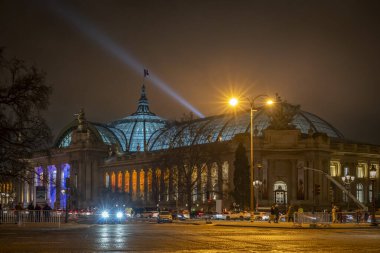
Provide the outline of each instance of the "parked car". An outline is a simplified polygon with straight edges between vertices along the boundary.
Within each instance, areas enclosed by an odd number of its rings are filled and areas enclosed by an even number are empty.
[[[248,212],[246,211],[243,211],[239,212],[228,212],[226,215],[226,219],[229,220],[249,220],[251,216],[252,215]]]
[[[270,213],[264,212],[255,212],[253,213],[254,217],[254,221],[268,221],[269,219],[269,217]]]
[[[157,222],[159,223],[166,222],[170,222],[171,224],[172,220],[172,214],[168,211],[160,211],[157,217]]]
[[[142,218],[157,218],[158,214],[158,212],[156,211],[145,211],[143,212],[138,215],[137,216],[137,217]]]

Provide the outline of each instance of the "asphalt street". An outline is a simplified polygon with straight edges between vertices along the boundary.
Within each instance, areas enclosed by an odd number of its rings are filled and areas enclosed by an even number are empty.
[[[197,225],[176,223],[170,224],[142,223],[128,224],[96,225],[77,227],[78,226],[59,228],[55,227],[45,228],[34,227],[0,226],[0,252],[113,252],[380,252],[380,229],[306,229],[272,228],[240,227],[216,226],[212,224]]]

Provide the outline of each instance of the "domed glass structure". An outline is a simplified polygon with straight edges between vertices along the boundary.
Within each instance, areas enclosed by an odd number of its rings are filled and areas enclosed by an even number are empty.
[[[119,120],[112,122],[109,126],[119,129],[123,132],[125,136],[127,141],[125,150],[131,152],[142,151],[146,151],[146,145],[152,134],[158,130],[164,128],[166,125],[166,121],[162,118],[149,111],[149,106],[145,91],[145,86],[143,83],[142,89],[141,96],[139,100],[137,111],[131,115]]]
[[[125,150],[127,141],[122,131],[113,127],[103,124],[99,123],[89,122],[87,120],[86,124],[88,129],[97,139],[101,141],[107,145],[117,145],[121,150]],[[59,148],[68,148],[71,144],[73,132],[77,129],[79,123],[75,120],[66,127],[58,136],[59,136],[56,141],[55,146]]]
[[[154,133],[148,143],[148,150],[152,151],[166,149],[170,147],[183,146],[219,141],[229,141],[237,134],[246,133],[250,133],[250,118],[249,113],[240,113],[236,114],[227,114],[210,117],[193,121],[166,129],[162,129]],[[344,138],[344,136],[335,128],[330,124],[317,116],[311,113],[300,110],[293,118],[291,123],[304,134],[306,134],[311,130],[316,133],[324,133],[333,138]],[[254,114],[254,128],[257,135],[262,137],[263,131],[270,125],[270,119],[265,110],[260,110]],[[199,130],[198,134],[194,134],[190,137],[188,133],[197,129]],[[184,134],[188,136],[188,138],[183,138]]]

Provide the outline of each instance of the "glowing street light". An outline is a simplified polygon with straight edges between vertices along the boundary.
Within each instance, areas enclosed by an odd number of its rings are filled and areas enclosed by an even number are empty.
[[[369,172],[369,177],[371,181],[372,185],[372,211],[371,226],[377,226],[376,217],[376,213],[375,196],[375,181],[377,177],[377,170],[375,166],[373,164]]]
[[[269,97],[268,95],[259,95],[253,98],[247,97],[245,99],[250,105],[250,210],[254,211],[254,154],[253,135],[254,130],[253,128],[254,114],[258,109],[255,105],[256,100],[260,98]],[[235,107],[239,104],[239,100],[236,98],[232,98],[229,100],[229,104],[234,107]],[[267,99],[265,103],[268,105],[272,105],[274,103],[272,99]]]

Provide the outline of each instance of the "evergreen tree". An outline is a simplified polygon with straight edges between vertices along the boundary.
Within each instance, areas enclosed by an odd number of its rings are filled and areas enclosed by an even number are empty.
[[[239,204],[240,208],[244,209],[249,208],[250,198],[250,180],[249,165],[248,158],[246,154],[246,149],[240,142],[235,152],[234,171],[234,189],[232,193],[236,203]]]

